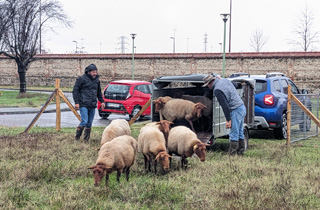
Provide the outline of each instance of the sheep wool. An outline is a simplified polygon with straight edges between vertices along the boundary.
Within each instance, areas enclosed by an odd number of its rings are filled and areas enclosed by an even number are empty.
[[[168,142],[168,148],[167,148],[169,155],[175,154],[176,155],[181,156],[181,163],[182,169],[184,164],[188,164],[187,163],[186,157],[191,157],[195,152],[198,157],[199,157],[201,161],[205,161],[205,154],[206,146],[208,146],[208,144],[203,143],[198,139],[196,134],[191,130],[187,127],[183,126],[179,126],[172,128],[169,133]]]
[[[146,126],[145,126],[140,129],[140,132],[138,138],[138,151],[142,153],[144,157],[145,163],[145,169],[147,169],[147,163],[149,167],[149,171],[151,171],[150,165],[152,160],[154,160],[154,167],[156,173],[156,168],[157,162],[158,160],[161,166],[162,166],[164,170],[168,170],[169,168],[169,156],[166,151],[166,147],[165,145],[166,143],[164,135],[155,124],[150,124]]]
[[[104,144],[99,151],[95,166],[89,167],[89,169],[93,169],[94,176],[95,180],[95,186],[98,186],[102,179],[105,174],[106,178],[106,185],[108,184],[109,174],[117,170],[117,180],[119,183],[121,173],[125,172],[127,181],[129,180],[130,167],[134,164],[136,158],[137,150],[137,141],[132,137],[128,135],[123,135],[113,139],[113,140]]]
[[[104,129],[101,140],[100,145],[101,146],[107,142],[108,142],[117,137],[123,135],[131,135],[131,130],[129,124],[126,120],[122,119],[114,119],[116,120],[112,120],[112,122]]]

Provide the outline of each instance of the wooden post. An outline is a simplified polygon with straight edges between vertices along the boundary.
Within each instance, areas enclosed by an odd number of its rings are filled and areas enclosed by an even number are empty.
[[[57,89],[50,95],[50,96],[44,105],[40,110],[40,111],[34,118],[27,128],[26,128],[24,132],[26,133],[32,128],[35,123],[39,118],[41,115],[45,110],[56,94],[58,94]]]
[[[56,94],[56,131],[60,131],[61,129],[61,116],[60,101],[60,95],[58,94]],[[60,79],[56,79],[55,82],[55,86],[56,90],[59,90],[60,88]]]
[[[287,109],[287,138],[286,145],[289,146],[290,146],[291,136],[291,104],[292,96],[291,89],[291,85],[288,85],[288,92]]]
[[[151,99],[148,100],[148,101],[136,115],[132,117],[130,121],[129,122],[130,127],[135,121],[138,117],[139,116],[149,107],[151,103]]]
[[[80,116],[73,106],[65,96],[63,92],[62,92],[60,88],[58,91],[58,93],[60,96],[66,103],[74,114],[78,119],[80,121],[81,121],[81,117]]]

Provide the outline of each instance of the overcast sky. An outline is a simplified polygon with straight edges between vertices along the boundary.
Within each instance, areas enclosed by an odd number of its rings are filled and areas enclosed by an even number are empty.
[[[223,22],[219,14],[230,12],[230,0],[120,0],[61,0],[65,12],[73,22],[73,28],[55,28],[53,32],[46,32],[43,36],[43,46],[51,53],[74,53],[76,46],[88,53],[121,53],[120,36],[126,36],[126,53],[132,53],[132,42],[131,33],[137,33],[135,40],[136,53],[173,53],[173,41],[171,37],[175,37],[175,53],[200,53],[205,52],[205,34],[207,34],[206,52],[220,52],[223,39]],[[288,44],[288,40],[296,38],[293,32],[296,23],[307,4],[315,19],[313,25],[314,31],[320,31],[320,0],[232,0],[231,39],[231,52],[250,52],[254,51],[250,45],[250,39],[256,29],[261,29],[268,41],[262,50],[267,52],[280,51],[291,51],[298,50],[292,45]],[[229,29],[230,20],[227,21],[227,28],[226,51],[228,51]],[[315,50],[320,50],[318,46]]]

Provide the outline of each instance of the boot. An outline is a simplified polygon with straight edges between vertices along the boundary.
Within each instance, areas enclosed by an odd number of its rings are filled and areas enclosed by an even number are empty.
[[[237,154],[239,155],[243,155],[245,150],[245,143],[244,139],[239,139],[239,146],[237,150]]]
[[[91,130],[91,128],[86,128],[84,132],[84,140],[85,142],[89,142]]]
[[[238,145],[238,141],[232,141],[231,139],[230,143],[229,152],[230,155],[234,155],[237,154]]]
[[[82,134],[84,127],[78,126],[76,132],[75,140],[79,140]]]

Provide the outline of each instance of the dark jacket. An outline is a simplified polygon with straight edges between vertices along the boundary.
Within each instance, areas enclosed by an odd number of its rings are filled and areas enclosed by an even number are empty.
[[[94,80],[89,74],[85,74],[83,75],[78,77],[74,86],[73,91],[73,97],[75,104],[79,104],[81,106],[79,107],[96,108],[97,106],[97,98],[101,103],[105,103],[102,96],[99,76],[98,74]]]

